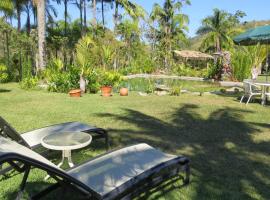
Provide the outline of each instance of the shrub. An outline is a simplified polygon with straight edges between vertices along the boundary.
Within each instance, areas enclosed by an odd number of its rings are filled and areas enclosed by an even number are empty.
[[[182,87],[180,86],[173,86],[170,91],[170,95],[173,96],[178,96],[182,93],[181,92]]]
[[[207,68],[202,68],[204,69],[198,68],[200,69],[195,68],[188,64],[185,64],[181,63],[183,64],[178,64],[174,66],[172,72],[173,70],[173,73],[179,76],[183,76],[200,77],[205,77],[207,74]]]
[[[116,72],[112,72],[104,71],[103,72],[102,71],[100,75],[99,84],[102,86],[117,86],[120,82],[122,78],[120,74]]]
[[[99,91],[100,87],[100,85],[98,81],[99,76],[99,72],[96,70],[91,71],[86,77],[87,83],[87,90],[91,93],[97,93]]]
[[[24,78],[20,83],[20,87],[23,89],[27,89],[25,90],[32,89],[33,89],[37,87],[38,83],[38,81],[39,81],[37,77],[29,76],[31,77]]]
[[[6,82],[8,81],[8,77],[7,68],[5,65],[1,64],[0,65],[0,81],[1,83]]]
[[[222,59],[218,59],[216,63],[211,65],[208,68],[206,75],[206,78],[210,78],[219,79],[221,78],[221,74],[223,66],[222,65]]]
[[[48,90],[54,92],[61,92],[65,93],[72,89],[80,88],[79,87],[79,83],[80,77],[79,75],[80,69],[76,67],[72,66],[68,69],[68,71],[57,70],[50,68],[46,69],[46,72],[45,72],[48,85]]]
[[[152,82],[149,78],[147,83],[145,92],[149,94],[154,92],[154,88],[155,89],[153,81]]]

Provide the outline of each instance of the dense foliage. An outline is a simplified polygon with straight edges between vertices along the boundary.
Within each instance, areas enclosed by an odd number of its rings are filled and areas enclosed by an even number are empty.
[[[68,16],[68,6],[73,2],[69,1],[55,1],[64,6],[64,20],[54,21],[58,11],[52,6],[51,1],[47,0],[45,9],[46,15],[46,45],[41,46],[46,51],[40,56],[39,32],[37,28],[38,13],[36,1],[21,0],[19,1],[8,1],[0,4],[0,11],[3,15],[0,19],[0,63],[0,82],[17,81],[22,81],[22,88],[34,88],[39,84],[47,84],[49,91],[64,92],[80,87],[80,82],[85,82],[87,92],[97,92],[102,85],[116,85],[120,82],[122,75],[141,73],[164,73],[182,76],[194,76],[210,78],[219,78],[222,71],[222,63],[201,62],[199,67],[189,62],[179,62],[174,56],[173,51],[190,47],[187,35],[189,19],[182,11],[183,6],[190,5],[190,0],[164,0],[162,5],[154,4],[151,12],[148,16],[141,6],[129,0],[103,1],[77,1],[76,4],[81,17],[72,21]],[[240,11],[232,14],[222,10],[214,9],[213,14],[202,20],[202,25],[197,32],[202,39],[202,43],[197,48],[210,53],[226,50],[231,52],[232,80],[242,80],[250,76],[250,71],[253,66],[258,67],[264,62],[266,57],[265,48],[260,46],[252,47],[235,47],[232,42],[233,36],[249,26],[240,24],[240,19],[246,14]],[[111,3],[114,12],[113,19],[114,25],[113,29],[106,28],[106,5]],[[87,23],[86,16],[90,3],[92,3],[93,20]],[[102,13],[102,24],[97,19],[97,10],[100,6]],[[40,57],[46,65],[44,70],[40,72]],[[26,15],[25,25],[21,17],[22,13]],[[16,19],[16,26],[12,26],[11,19]]]

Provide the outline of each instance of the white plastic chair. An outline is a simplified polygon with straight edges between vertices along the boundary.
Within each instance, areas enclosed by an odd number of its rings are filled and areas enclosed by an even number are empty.
[[[240,102],[241,104],[243,100],[246,96],[248,99],[246,103],[246,105],[247,105],[253,96],[260,96],[262,95],[262,91],[259,89],[258,88],[256,85],[249,81],[244,81],[243,84],[244,90],[244,94],[241,98]]]

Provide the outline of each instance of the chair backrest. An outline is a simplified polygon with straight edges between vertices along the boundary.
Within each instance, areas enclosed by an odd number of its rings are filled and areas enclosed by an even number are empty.
[[[244,90],[245,94],[250,94],[254,93],[256,89],[258,89],[256,85],[251,82],[247,80],[246,79],[243,83]]]
[[[0,116],[0,135],[4,137],[7,137],[17,142],[18,143],[23,145],[29,148],[30,148],[29,144],[25,141],[15,129],[4,119]]]
[[[247,94],[251,94],[252,90],[251,92],[251,88],[250,85],[251,87],[250,82],[246,81],[243,82],[244,93]]]

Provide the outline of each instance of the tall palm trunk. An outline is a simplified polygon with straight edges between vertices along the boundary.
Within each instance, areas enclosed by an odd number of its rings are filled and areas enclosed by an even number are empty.
[[[64,33],[66,37],[67,35],[67,8],[68,0],[64,0]]]
[[[104,0],[101,0],[102,8],[102,19],[103,29],[105,27],[105,23],[104,10]]]
[[[17,15],[17,29],[19,33],[21,30],[21,9],[18,5],[16,9]]]
[[[93,11],[92,9],[93,17],[93,24],[95,27],[97,23],[96,18],[96,0],[92,0],[92,7]]]
[[[83,4],[84,14],[84,29],[86,29],[87,25],[87,17],[86,8],[87,4],[86,6],[86,0],[83,0]]]
[[[80,23],[81,33],[83,30],[83,0],[79,0],[79,4],[80,18]]]
[[[31,22],[30,13],[30,9],[28,5],[26,8],[26,13],[27,17],[26,21],[27,33],[29,36],[31,29]]]
[[[216,51],[219,52],[221,51],[221,47],[220,40],[219,36],[217,36],[216,41]]]
[[[118,22],[118,10],[119,4],[118,0],[115,0],[115,6],[114,21],[114,31],[116,31],[116,29]]]
[[[46,65],[45,58],[45,23],[46,25],[45,13],[46,1],[44,0],[38,0],[37,2],[36,0],[37,11],[38,29],[38,53],[39,51],[38,59],[38,63],[37,70],[40,71],[44,70]]]

